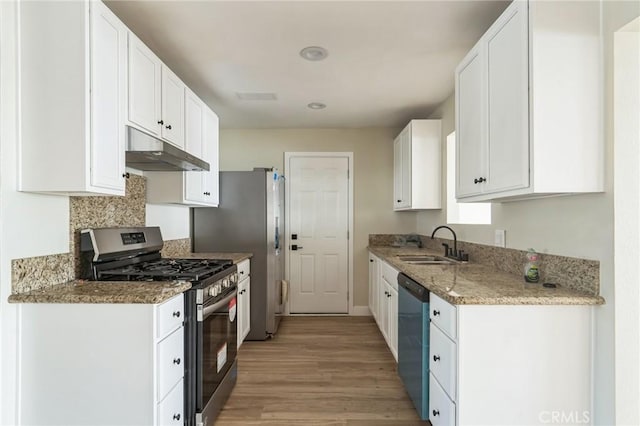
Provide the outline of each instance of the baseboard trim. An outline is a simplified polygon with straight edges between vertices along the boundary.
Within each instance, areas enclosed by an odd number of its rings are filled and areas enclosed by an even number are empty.
[[[350,315],[353,316],[371,316],[371,313],[368,306],[364,305],[366,306],[354,306]]]

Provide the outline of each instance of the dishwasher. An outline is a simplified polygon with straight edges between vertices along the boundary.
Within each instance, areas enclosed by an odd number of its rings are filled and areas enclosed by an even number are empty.
[[[398,373],[422,421],[428,419],[429,383],[429,291],[406,275],[401,272],[398,276],[398,360]]]

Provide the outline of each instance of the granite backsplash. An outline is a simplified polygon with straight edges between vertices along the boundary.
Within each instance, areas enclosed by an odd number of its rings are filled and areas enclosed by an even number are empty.
[[[598,261],[541,253],[540,260],[541,282],[552,282],[571,289],[583,291],[593,295],[599,295],[599,288],[600,266]],[[492,246],[461,241],[457,241],[458,250],[463,250],[469,254],[470,261],[492,267],[498,270],[523,277],[526,251]],[[392,246],[396,244],[405,242],[407,235],[385,234],[369,234],[369,246]],[[443,242],[452,247],[453,241],[448,239],[436,238],[432,239],[427,236],[419,235],[424,248],[444,253]]]
[[[69,230],[70,234],[70,243],[69,252],[65,253],[21,259],[12,260],[12,292],[16,294],[49,287],[78,278],[80,266],[79,257],[79,250],[80,230],[88,228],[126,226],[144,226],[146,218],[146,178],[133,174],[127,179],[125,196],[89,196],[83,197],[71,196],[69,200],[70,216]],[[190,253],[191,249],[190,238],[165,241],[165,245],[162,251],[162,256],[173,257],[183,256]]]

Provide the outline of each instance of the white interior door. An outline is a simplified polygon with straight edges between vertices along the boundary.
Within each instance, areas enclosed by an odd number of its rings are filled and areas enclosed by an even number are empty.
[[[288,166],[289,204],[289,267],[290,289],[290,313],[341,313],[345,314],[349,312],[349,234],[349,160],[347,156],[326,157],[301,155],[290,157]]]

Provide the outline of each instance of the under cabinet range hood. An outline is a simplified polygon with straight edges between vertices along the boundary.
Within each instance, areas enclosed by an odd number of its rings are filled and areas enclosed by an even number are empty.
[[[127,137],[126,166],[136,169],[146,171],[210,171],[210,164],[166,142],[145,133],[133,127],[127,126]]]

